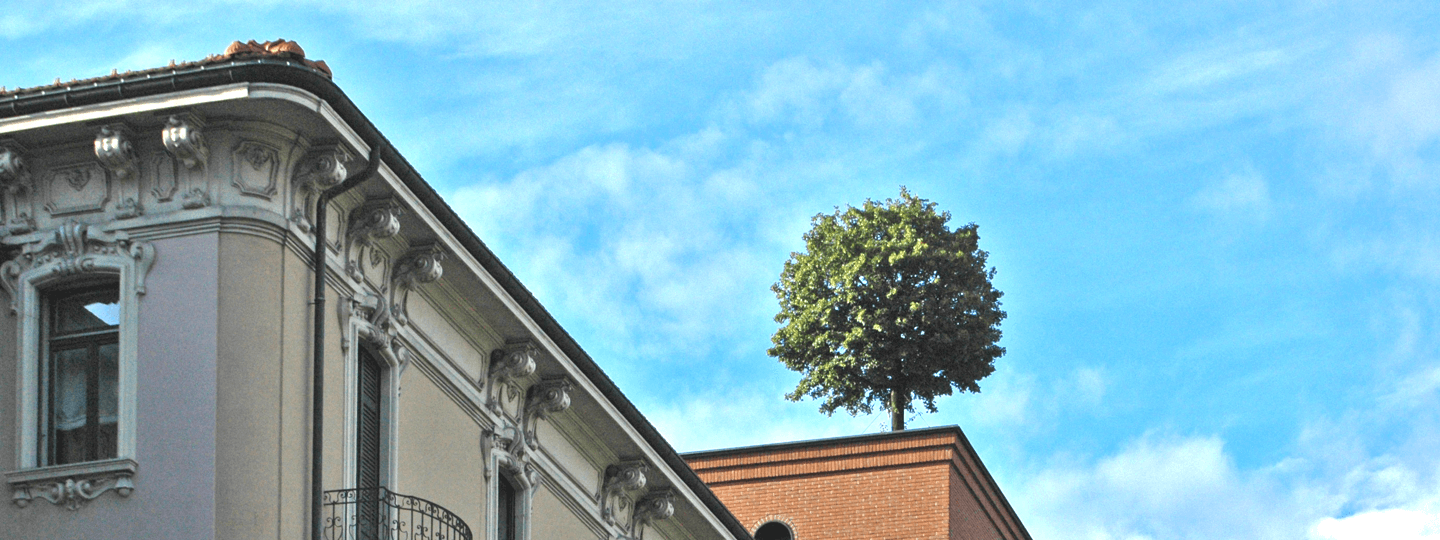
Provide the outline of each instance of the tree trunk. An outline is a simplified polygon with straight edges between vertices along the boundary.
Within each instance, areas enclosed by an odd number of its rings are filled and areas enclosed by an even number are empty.
[[[904,392],[896,388],[892,388],[890,399],[891,422],[892,426],[891,431],[903,431],[905,428],[905,400]]]

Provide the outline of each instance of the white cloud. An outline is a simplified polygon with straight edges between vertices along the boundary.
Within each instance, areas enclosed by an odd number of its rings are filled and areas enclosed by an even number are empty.
[[[1252,169],[1248,169],[1241,172],[1227,175],[1219,182],[1206,187],[1191,196],[1189,201],[1192,206],[1224,218],[1263,222],[1271,216],[1272,204],[1268,183],[1264,177]]]
[[[1440,539],[1440,508],[1432,508],[1429,512],[1404,509],[1391,509],[1362,512],[1343,518],[1324,518],[1310,530],[1310,538],[1317,540],[1370,540],[1374,539],[1397,540],[1427,540]]]

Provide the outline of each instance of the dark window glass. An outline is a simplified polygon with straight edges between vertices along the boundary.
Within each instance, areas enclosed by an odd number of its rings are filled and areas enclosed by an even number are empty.
[[[508,479],[502,475],[499,480],[497,528],[499,540],[516,540],[517,520],[516,490]]]
[[[791,532],[788,527],[781,523],[777,522],[768,522],[757,529],[754,535],[754,540],[792,540]]]
[[[118,394],[118,337],[119,323],[118,286],[105,287],[60,291],[46,296],[46,308],[49,312],[44,341],[48,351],[48,365],[42,374],[45,392],[46,424],[42,434],[43,453],[49,466],[114,458],[117,451]]]

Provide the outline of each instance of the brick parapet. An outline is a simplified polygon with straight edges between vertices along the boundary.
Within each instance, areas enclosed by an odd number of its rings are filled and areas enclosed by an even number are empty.
[[[753,529],[769,519],[784,519],[794,531],[797,539],[925,538],[1029,540],[1029,536],[958,427],[953,427],[712,451],[685,455],[687,462],[744,525]]]

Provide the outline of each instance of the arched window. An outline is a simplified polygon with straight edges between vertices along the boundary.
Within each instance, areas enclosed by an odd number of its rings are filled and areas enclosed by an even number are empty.
[[[792,532],[786,524],[776,521],[771,521],[760,526],[756,531],[754,535],[754,540],[793,540],[793,536]]]

